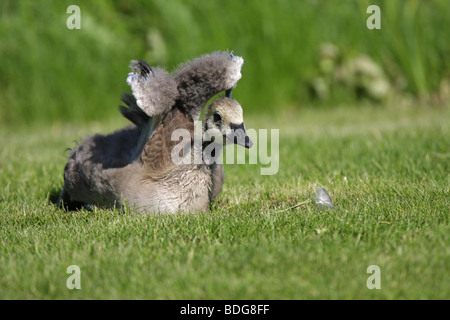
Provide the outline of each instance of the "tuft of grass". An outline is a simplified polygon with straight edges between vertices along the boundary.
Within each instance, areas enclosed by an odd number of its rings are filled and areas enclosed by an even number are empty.
[[[210,211],[193,214],[159,215],[140,215],[128,210],[122,212],[97,208],[90,212],[84,210],[65,212],[51,204],[61,190],[66,147],[73,145],[74,139],[98,132],[108,132],[120,126],[122,122],[72,126],[37,126],[15,130],[1,127],[0,135],[0,298],[5,299],[445,299],[450,298],[450,279],[447,271],[450,261],[449,182],[449,109],[346,108],[326,111],[292,110],[277,117],[247,117],[247,128],[280,128],[279,171],[275,176],[260,176],[260,165],[225,165],[226,182],[222,193]],[[312,204],[273,214],[310,198],[317,185],[325,187],[333,200],[336,209],[321,212]],[[68,290],[66,268],[77,264],[81,271],[81,290]],[[369,265],[378,265],[381,271],[381,290],[369,290],[366,285]]]

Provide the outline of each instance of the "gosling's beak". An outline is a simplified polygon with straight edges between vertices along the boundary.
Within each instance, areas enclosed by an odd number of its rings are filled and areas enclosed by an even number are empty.
[[[228,136],[227,134],[227,139],[228,141],[233,143],[244,147],[248,149],[252,147],[253,143],[250,139],[246,132],[244,125],[244,123],[242,123],[238,125],[232,123],[230,124],[231,130],[232,128],[231,132]]]

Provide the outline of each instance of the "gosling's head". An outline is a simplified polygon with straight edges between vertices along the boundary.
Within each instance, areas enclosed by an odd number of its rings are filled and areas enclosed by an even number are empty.
[[[243,118],[243,110],[239,103],[235,100],[228,97],[224,97],[214,100],[207,108],[203,120],[204,132],[211,137],[211,140],[218,142],[216,137],[222,137],[223,144],[232,143],[248,148],[252,147],[253,143],[248,136],[245,129]]]

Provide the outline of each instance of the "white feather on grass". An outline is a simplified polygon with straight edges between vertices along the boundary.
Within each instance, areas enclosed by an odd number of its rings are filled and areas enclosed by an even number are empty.
[[[319,186],[318,188],[317,186],[315,197],[314,195],[314,200],[320,211],[330,209],[334,208],[331,198],[328,193],[323,187]]]

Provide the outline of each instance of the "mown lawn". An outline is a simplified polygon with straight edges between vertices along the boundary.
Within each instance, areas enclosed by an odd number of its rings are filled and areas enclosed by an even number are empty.
[[[279,172],[272,176],[260,176],[261,165],[227,165],[224,190],[209,212],[187,215],[138,215],[130,211],[122,212],[100,209],[65,212],[52,205],[63,185],[62,173],[68,148],[87,134],[110,131],[125,123],[53,125],[18,129],[0,129],[0,299],[354,299],[450,299],[449,175],[450,113],[448,108],[355,108],[291,111],[274,118],[249,114],[246,118],[246,128],[279,128]],[[313,202],[295,209],[274,213],[311,198],[317,184],[325,187],[334,201],[335,209],[320,212]],[[81,271],[81,290],[68,290],[66,268],[77,264]],[[369,290],[366,284],[370,264],[380,267],[381,290]]]

